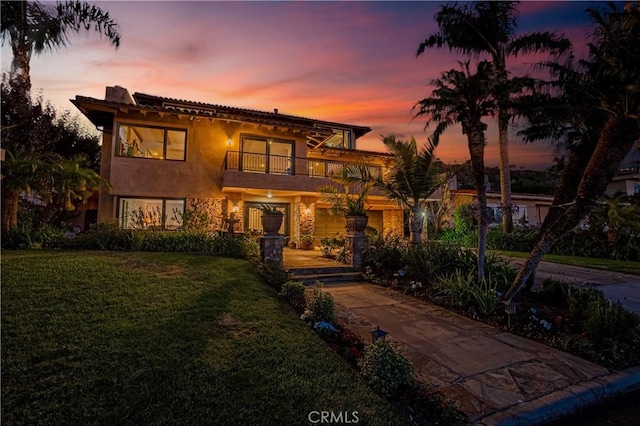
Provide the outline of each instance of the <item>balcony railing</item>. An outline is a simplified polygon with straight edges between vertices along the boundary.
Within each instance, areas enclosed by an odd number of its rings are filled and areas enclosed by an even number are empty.
[[[303,158],[284,156],[260,154],[234,151],[227,151],[224,162],[224,166],[225,170],[235,170],[244,172],[286,175],[296,175],[323,178],[328,178],[340,172],[344,166],[348,165],[349,163],[327,160]],[[372,176],[379,176],[382,172],[381,167],[377,166],[369,166]]]

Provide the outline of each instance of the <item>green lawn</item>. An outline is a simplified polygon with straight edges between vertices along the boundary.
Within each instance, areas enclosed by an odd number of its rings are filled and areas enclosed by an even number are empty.
[[[407,419],[384,400],[373,394],[351,369],[328,348],[254,273],[252,265],[246,261],[195,255],[155,253],[69,252],[2,252],[2,424],[207,424],[214,425],[255,424],[294,425],[308,424],[307,416],[310,411],[358,412],[362,424],[407,424]]]
[[[640,262],[584,257],[549,254],[543,257],[544,261],[588,268],[638,275],[640,275]],[[530,254],[525,252],[503,251],[490,251],[495,254],[521,258],[527,258]]]

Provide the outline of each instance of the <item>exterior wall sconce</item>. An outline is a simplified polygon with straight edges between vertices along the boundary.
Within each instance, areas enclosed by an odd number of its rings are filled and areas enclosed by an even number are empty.
[[[236,213],[239,212],[239,208],[238,206],[234,206],[232,210],[232,211]]]
[[[309,215],[311,211],[310,208],[307,207],[305,210],[305,214],[308,215]]]
[[[232,145],[232,140],[233,139],[229,138],[227,140],[227,145],[230,146]]]

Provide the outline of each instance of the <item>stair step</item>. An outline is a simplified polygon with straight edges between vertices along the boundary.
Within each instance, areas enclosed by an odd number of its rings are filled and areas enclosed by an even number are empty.
[[[359,272],[345,272],[343,273],[312,274],[297,275],[293,275],[292,278],[295,281],[300,281],[307,285],[312,285],[319,281],[323,283],[330,283],[349,282],[358,281],[362,278],[362,274]]]
[[[288,269],[289,273],[300,276],[305,275],[333,274],[339,274],[355,272],[354,268],[349,266],[336,266],[334,267],[320,267],[298,268],[292,268]]]

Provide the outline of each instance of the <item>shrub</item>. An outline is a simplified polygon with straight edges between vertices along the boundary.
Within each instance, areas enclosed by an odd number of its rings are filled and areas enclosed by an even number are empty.
[[[90,228],[88,232],[95,248],[102,250],[125,250],[128,245],[125,231],[119,227],[116,221],[102,221],[95,224],[90,225]]]
[[[373,237],[368,239],[363,250],[363,266],[370,267],[374,270],[384,273],[391,274],[401,269],[404,265],[405,254],[407,247],[407,243],[400,235],[388,234],[386,237],[380,236]]]
[[[297,312],[303,312],[306,305],[304,284],[300,281],[288,281],[283,285],[281,289],[280,294]]]
[[[271,260],[258,263],[257,270],[258,273],[266,283],[275,289],[279,292],[282,290],[282,286],[290,280],[290,275],[281,263]]]
[[[447,306],[460,309],[469,313],[473,316],[481,315],[484,316],[489,316],[496,312],[500,304],[499,297],[496,287],[490,276],[486,279],[478,283],[476,276],[473,272],[463,275],[458,269],[454,274],[447,276],[443,276],[437,280],[434,286],[433,300]]]
[[[530,252],[533,248],[535,244],[537,236],[537,229],[518,229],[508,234],[504,234],[501,229],[493,229],[489,231],[487,238],[487,249],[510,251]]]
[[[323,321],[333,325],[337,325],[337,318],[334,301],[332,295],[323,291],[321,283],[317,282],[312,294],[308,296],[307,305],[311,313],[310,317],[315,322],[321,322]]]
[[[412,371],[412,366],[400,350],[392,345],[389,341],[383,340],[379,340],[369,345],[365,349],[364,355],[358,364],[362,375],[374,391],[386,396],[391,396],[395,394],[399,387],[411,384],[413,380]]]
[[[406,275],[410,278],[423,282],[433,282],[438,276],[452,273],[450,271],[459,270],[465,275],[476,268],[477,257],[473,251],[453,245],[436,242],[424,242],[418,245],[410,247],[407,251],[405,260],[407,267]]]

